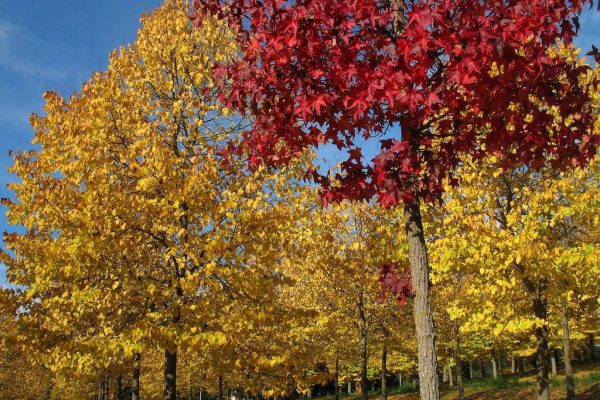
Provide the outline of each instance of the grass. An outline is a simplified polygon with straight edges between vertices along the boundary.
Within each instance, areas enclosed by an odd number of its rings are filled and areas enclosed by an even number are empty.
[[[535,393],[536,382],[534,372],[524,375],[506,375],[495,378],[469,380],[465,381],[465,395],[468,400],[527,400],[536,398]],[[577,395],[577,400],[600,400],[600,364],[580,366],[575,371],[575,380]],[[389,400],[418,400],[419,396],[411,384],[407,384],[401,387],[393,386],[389,391]],[[565,396],[564,372],[560,372],[557,376],[550,379],[550,391],[552,400],[562,400]],[[441,386],[443,400],[453,400],[457,398],[456,389],[445,384]],[[359,400],[360,394],[351,394],[344,393],[339,397],[349,400]],[[369,399],[375,400],[380,398],[380,391],[369,392]],[[333,400],[335,396],[319,397],[318,400]]]

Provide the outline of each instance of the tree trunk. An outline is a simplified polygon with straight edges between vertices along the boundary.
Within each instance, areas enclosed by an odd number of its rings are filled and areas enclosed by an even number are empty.
[[[456,320],[454,328],[455,332],[454,355],[456,365],[457,385],[458,400],[464,400],[465,398],[464,388],[463,381],[463,372],[461,356],[460,338],[460,326]]]
[[[575,387],[573,371],[571,360],[571,353],[570,338],[568,308],[566,301],[562,307],[561,323],[562,327],[563,356],[565,367],[566,393],[566,400],[573,400],[575,397]]]
[[[223,377],[221,376],[220,375],[218,379],[219,395],[219,399],[222,400],[224,399],[224,394],[223,381]]]
[[[131,395],[132,393],[131,400],[140,400],[140,364],[141,356],[138,352],[134,356],[134,363],[132,376],[131,383]]]
[[[177,366],[177,352],[175,351],[172,352],[167,349],[165,351],[164,378],[164,400],[177,400],[176,388]]]
[[[554,353],[553,351],[550,355],[551,367],[551,376],[554,377],[557,375],[557,367],[556,358]]]
[[[360,376],[361,388],[361,400],[368,400],[368,384],[367,365],[368,361],[367,342],[367,321],[364,306],[364,294],[360,291],[359,304],[359,312],[360,324],[359,328],[360,338],[360,346],[361,368]]]
[[[436,338],[431,301],[429,274],[429,266],[422,222],[419,199],[404,205],[404,213],[408,243],[412,285],[414,293],[413,308],[417,338],[420,392],[420,400],[440,400],[437,370],[436,347]]]
[[[367,354],[367,344],[366,335],[361,338],[361,348],[360,352],[361,358],[361,371],[360,375],[361,389],[361,400],[368,400],[368,378],[367,361],[368,363]]]
[[[472,380],[474,379],[474,373],[473,364],[470,360],[469,365],[469,379]]]
[[[352,394],[352,381],[348,381],[347,388],[348,394]]]
[[[382,366],[381,375],[381,396],[382,400],[387,400],[388,396],[387,389],[387,383],[386,379],[387,371],[387,340],[384,333],[383,347],[382,354],[382,360],[381,368]]]
[[[118,375],[115,380],[115,400],[122,400],[122,376],[120,375]]]
[[[537,400],[550,400],[549,389],[549,372],[550,368],[549,361],[548,336],[547,313],[547,302],[545,298],[545,283],[541,282],[538,289],[538,294],[534,300],[534,315],[545,323],[541,326],[536,328],[536,345],[537,349],[536,353],[537,373]]]
[[[448,371],[449,381],[449,385],[450,387],[454,387],[454,381],[453,374],[452,370],[451,365],[448,365]]]
[[[480,368],[480,377],[481,379],[485,378],[486,375],[485,370],[485,365],[483,360],[481,359],[479,360]]]
[[[498,371],[496,359],[492,357],[492,361],[491,359],[492,365],[492,371],[493,377],[495,380],[498,376]]]
[[[401,388],[403,383],[402,380],[402,373],[399,373],[398,376],[399,384],[399,388]]]
[[[512,355],[511,358],[511,373],[516,373],[516,361],[514,355]]]
[[[340,396],[339,374],[339,360],[340,359],[336,358],[335,367],[335,400],[339,400]]]
[[[110,386],[110,374],[107,374],[104,379],[103,390],[103,399],[105,400],[109,400]]]
[[[596,352],[594,336],[591,332],[590,334],[587,335],[587,339],[586,344],[588,355],[588,360],[591,362],[596,362],[597,358],[596,356]]]

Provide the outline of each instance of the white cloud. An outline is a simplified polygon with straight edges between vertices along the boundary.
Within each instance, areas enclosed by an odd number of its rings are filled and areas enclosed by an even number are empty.
[[[72,77],[75,72],[72,68],[64,66],[70,64],[64,61],[73,59],[76,53],[75,49],[70,48],[60,44],[50,43],[29,30],[0,20],[0,66],[19,74],[51,81],[59,81]]]

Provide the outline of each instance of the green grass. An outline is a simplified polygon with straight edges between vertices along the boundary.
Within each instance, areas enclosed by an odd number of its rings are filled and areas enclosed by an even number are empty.
[[[512,400],[516,398],[526,400],[535,398],[535,372],[522,375],[504,375],[497,378],[490,378],[466,380],[464,385],[466,394],[469,399],[478,400],[498,399],[505,400]],[[600,399],[596,393],[600,393],[600,364],[577,367],[575,373],[575,381],[577,393],[587,393],[582,400],[596,400]],[[418,395],[412,384],[408,383],[400,387],[391,384],[388,393],[390,400],[418,400]],[[559,372],[558,376],[553,377],[550,382],[552,399],[562,399],[565,389],[564,372]],[[450,388],[446,383],[441,387],[443,400],[451,400],[456,399],[456,388]],[[347,400],[358,400],[361,395],[354,393],[341,392],[340,398]],[[368,393],[370,399],[378,399],[381,395],[381,391],[372,391]],[[334,400],[335,396],[318,397],[313,400]],[[592,389],[593,394],[588,393]]]

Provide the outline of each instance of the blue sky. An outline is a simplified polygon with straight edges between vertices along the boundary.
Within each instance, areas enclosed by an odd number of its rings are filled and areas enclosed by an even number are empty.
[[[105,68],[109,52],[118,46],[131,42],[139,25],[139,18],[142,13],[156,7],[161,0],[98,0],[86,1],[64,0],[34,0],[22,1],[0,0],[0,197],[11,197],[5,185],[14,179],[6,172],[11,163],[7,151],[31,148],[32,132],[27,121],[31,112],[42,113],[42,94],[48,90],[55,90],[66,96],[77,90],[93,71]],[[585,49],[590,49],[592,43],[600,45],[600,13],[586,12],[581,19],[583,35],[577,43]],[[8,230],[3,208],[0,212],[0,232]],[[0,284],[4,283],[4,268],[0,264]],[[329,149],[320,154],[325,157],[335,154]],[[338,161],[329,159],[330,164]]]

